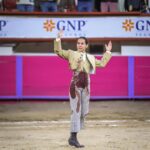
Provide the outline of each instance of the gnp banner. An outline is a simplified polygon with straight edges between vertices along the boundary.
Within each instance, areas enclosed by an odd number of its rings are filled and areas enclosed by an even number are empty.
[[[102,16],[94,17],[42,17],[12,16],[0,16],[0,38],[55,38],[58,32],[58,30],[63,29],[64,31],[64,38],[75,38],[81,36],[85,36],[89,38],[112,38],[110,37],[117,38],[150,38],[150,17],[135,17],[125,16],[119,17],[121,16],[113,17],[100,17]]]

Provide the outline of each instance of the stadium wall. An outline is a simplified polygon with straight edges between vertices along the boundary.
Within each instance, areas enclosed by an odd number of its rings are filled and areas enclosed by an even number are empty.
[[[55,56],[0,56],[0,99],[47,99],[51,100],[56,99],[68,99],[68,92],[72,73],[68,65],[67,61],[61,59],[54,55]],[[96,74],[91,76],[91,99],[136,99],[134,98],[145,99],[150,98],[150,57],[142,56],[113,56],[111,60],[105,68],[97,68]],[[100,58],[100,56],[97,57]]]

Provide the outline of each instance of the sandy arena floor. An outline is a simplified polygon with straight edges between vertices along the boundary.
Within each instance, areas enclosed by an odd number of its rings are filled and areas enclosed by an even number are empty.
[[[70,115],[69,102],[27,102],[17,101],[19,102],[3,103],[0,102],[0,150],[71,150],[76,148],[68,146],[67,139],[68,141],[70,127],[69,122]],[[150,101],[102,101],[98,102],[90,102],[90,113],[86,120],[86,128],[79,133],[78,136],[80,143],[85,144],[85,150],[150,150]]]

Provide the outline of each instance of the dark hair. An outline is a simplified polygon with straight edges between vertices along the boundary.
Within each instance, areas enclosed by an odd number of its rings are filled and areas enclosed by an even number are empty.
[[[85,37],[80,37],[76,40],[80,39],[84,39],[87,46],[88,42],[88,39]]]

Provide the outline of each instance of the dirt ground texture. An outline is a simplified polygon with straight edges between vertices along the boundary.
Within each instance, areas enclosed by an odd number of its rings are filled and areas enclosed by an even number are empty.
[[[68,101],[62,101],[56,102],[46,101],[40,102],[42,101],[25,101],[21,101],[11,102],[0,102],[0,150],[66,150],[71,150],[76,148],[69,146],[67,141],[69,136],[70,128],[70,109]],[[86,119],[85,129],[78,134],[78,138],[81,144],[85,144],[85,150],[150,150],[150,101],[90,101],[90,112]]]

